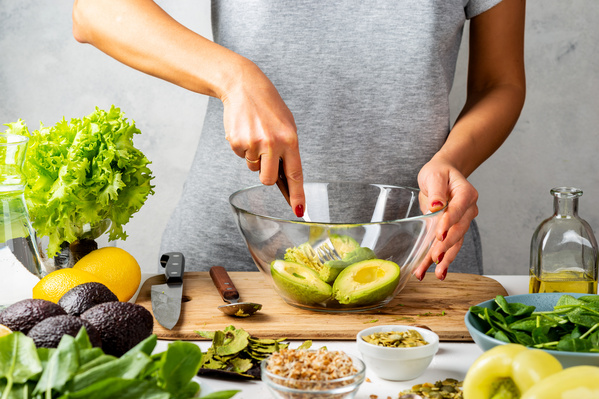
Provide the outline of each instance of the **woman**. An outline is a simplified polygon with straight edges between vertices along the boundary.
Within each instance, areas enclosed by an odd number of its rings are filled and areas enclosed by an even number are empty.
[[[151,0],[76,0],[74,6],[74,37],[79,41],[91,44],[125,64],[195,92],[211,96],[198,149],[179,204],[166,229],[162,249],[182,251],[197,270],[222,261],[235,270],[255,269],[231,217],[227,199],[233,191],[252,184],[256,171],[262,184],[275,184],[279,157],[283,159],[290,188],[292,210],[301,217],[305,204],[302,180],[352,180],[420,187],[421,198],[431,211],[449,205],[437,229],[435,243],[415,274],[421,280],[431,264],[436,262],[435,275],[444,280],[450,262],[457,271],[482,273],[480,244],[473,220],[477,214],[477,192],[466,178],[504,142],[517,120],[525,98],[523,47],[525,0],[473,0],[368,2],[354,1],[238,1],[212,0],[214,43],[179,24]],[[451,88],[464,22],[471,17],[467,102],[450,131],[448,95]]]

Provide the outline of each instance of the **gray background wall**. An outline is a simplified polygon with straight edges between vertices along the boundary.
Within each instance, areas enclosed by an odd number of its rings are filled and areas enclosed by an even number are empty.
[[[527,102],[514,132],[492,158],[470,177],[479,192],[479,224],[483,239],[486,274],[527,274],[530,240],[535,227],[552,213],[552,199],[548,192],[553,186],[570,185],[584,189],[579,212],[598,233],[599,227],[599,128],[599,4],[594,0],[565,1],[561,0],[529,0],[527,8],[526,61],[528,84]],[[157,267],[160,236],[170,213],[176,203],[200,133],[207,99],[126,67],[90,46],[77,43],[71,35],[71,1],[0,0],[0,125],[23,118],[31,129],[37,129],[40,121],[49,126],[62,118],[81,117],[92,112],[96,106],[106,109],[115,103],[143,132],[135,137],[135,144],[150,158],[155,176],[156,193],[126,227],[129,239],[116,245],[135,255],[144,271],[154,272]],[[193,1],[161,0],[160,4],[178,20],[199,33],[210,37],[209,0]],[[457,114],[465,98],[466,56],[462,50],[452,98],[453,114]]]

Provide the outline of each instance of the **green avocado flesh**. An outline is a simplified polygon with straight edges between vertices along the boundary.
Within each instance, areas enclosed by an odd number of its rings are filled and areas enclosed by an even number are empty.
[[[358,242],[353,238],[349,236],[344,235],[332,234],[329,238],[335,249],[339,255],[343,258],[347,254],[360,248]]]
[[[364,247],[359,247],[354,250],[345,254],[341,260],[329,261],[325,262],[322,268],[318,272],[323,280],[328,283],[332,283],[345,268],[355,263],[367,260],[374,259],[376,256],[374,252],[370,248]]]
[[[285,296],[291,300],[301,304],[310,305],[325,302],[332,296],[332,289],[330,285],[321,280],[316,272],[309,267],[293,262],[281,260],[276,260],[271,263],[271,274],[274,282],[277,287]]]
[[[371,304],[381,301],[393,293],[399,282],[400,272],[400,268],[396,263],[379,259],[370,259],[353,264],[343,269],[333,284],[333,294],[338,303],[355,306]]]

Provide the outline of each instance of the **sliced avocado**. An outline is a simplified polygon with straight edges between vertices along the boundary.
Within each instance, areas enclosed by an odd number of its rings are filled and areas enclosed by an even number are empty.
[[[359,305],[367,305],[377,303],[393,293],[399,282],[400,268],[396,263],[379,259],[372,259],[359,262],[346,267],[338,276],[333,285],[333,293],[336,299],[342,304],[358,306]]]
[[[75,316],[67,315],[60,315],[47,318],[37,324],[31,329],[27,335],[35,342],[36,347],[57,348],[60,341],[65,334],[75,337],[81,328],[85,327],[92,346],[97,347],[101,347],[101,341],[100,334],[96,328],[87,321]]]
[[[153,316],[147,309],[140,305],[128,302],[122,302],[115,301],[102,303],[91,308],[81,314],[81,318],[92,324],[100,333],[103,351],[107,354],[119,357],[152,334],[153,328]]]
[[[118,297],[103,284],[96,282],[91,282],[78,285],[66,292],[57,303],[70,315],[75,316],[79,316],[84,312],[90,308],[101,303],[113,301],[118,301]]]
[[[341,260],[328,261],[324,263],[324,267],[319,270],[320,277],[327,283],[332,283],[337,278],[341,271],[352,264],[366,260],[375,259],[376,257],[375,253],[370,248],[364,247],[359,247],[354,250],[344,255]]]
[[[339,255],[343,258],[347,254],[359,248],[360,247],[357,241],[353,238],[349,236],[345,235],[331,234],[330,239],[335,249]]]
[[[65,310],[57,304],[43,299],[24,299],[9,306],[0,312],[0,323],[13,331],[19,331],[26,335],[36,324],[49,317],[61,315],[66,315]]]
[[[271,263],[271,275],[276,286],[281,292],[284,297],[301,304],[310,305],[323,302],[330,298],[332,294],[332,290],[331,286],[320,279],[318,274],[313,270],[301,264],[293,262],[281,260],[276,260]]]

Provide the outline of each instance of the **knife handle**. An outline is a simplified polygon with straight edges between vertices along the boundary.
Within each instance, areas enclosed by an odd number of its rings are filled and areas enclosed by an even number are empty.
[[[184,271],[185,259],[181,253],[177,252],[171,252],[161,255],[160,263],[165,270],[165,274],[167,279],[167,282],[172,283],[182,282],[183,275]]]
[[[279,161],[278,176],[276,183],[277,186],[283,195],[289,205],[291,205],[290,201],[290,197],[288,184],[286,176],[284,170],[283,161],[280,157]]]
[[[239,299],[239,294],[225,268],[221,266],[212,266],[209,271],[209,274],[213,281],[218,291],[222,298],[226,301],[235,300]]]

